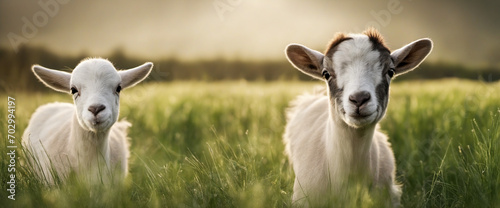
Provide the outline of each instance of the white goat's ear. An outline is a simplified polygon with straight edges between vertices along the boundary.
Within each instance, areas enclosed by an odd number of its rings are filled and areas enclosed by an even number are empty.
[[[36,77],[41,81],[47,86],[57,91],[68,93],[70,93],[70,86],[71,74],[67,72],[60,71],[46,68],[42,66],[38,65],[33,65],[32,70]]]
[[[317,51],[308,48],[302,45],[296,44],[290,44],[286,47],[285,51],[287,58],[291,64],[302,72],[308,75],[318,79],[322,79],[322,63],[324,56],[323,54]]]
[[[121,86],[123,89],[129,87],[131,87],[137,84],[145,79],[150,73],[152,69],[154,63],[148,62],[142,65],[131,69],[120,71],[118,73],[120,76],[122,81],[121,82]]]
[[[395,68],[396,76],[410,71],[417,67],[430,53],[433,47],[433,43],[430,39],[424,38],[425,39],[420,39],[413,42],[399,49],[398,49],[391,53],[391,58],[393,59]]]

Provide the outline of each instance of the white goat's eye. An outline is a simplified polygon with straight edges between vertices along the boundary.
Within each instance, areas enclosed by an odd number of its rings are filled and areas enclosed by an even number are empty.
[[[391,79],[394,75],[395,73],[395,70],[391,68],[387,73]]]
[[[120,85],[119,85],[116,90],[117,94],[118,92],[119,94],[122,89]]]
[[[326,70],[323,70],[322,75],[327,81],[331,76],[330,73]]]
[[[71,87],[71,94],[75,95],[73,94],[78,93],[78,91],[75,87]]]

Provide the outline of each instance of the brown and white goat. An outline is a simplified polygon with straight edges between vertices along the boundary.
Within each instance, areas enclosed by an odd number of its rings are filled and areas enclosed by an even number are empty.
[[[288,59],[295,68],[312,77],[322,80],[326,83],[326,94],[308,94],[300,96],[293,102],[287,112],[287,123],[284,135],[286,150],[295,173],[293,200],[294,204],[305,205],[323,205],[330,199],[345,191],[354,180],[368,187],[374,186],[376,191],[380,188],[388,190],[392,206],[397,207],[400,203],[401,189],[395,180],[395,161],[393,152],[386,136],[378,130],[378,123],[385,114],[389,98],[389,86],[393,78],[412,70],[420,64],[432,50],[432,41],[428,39],[419,39],[391,53],[384,43],[382,36],[373,28],[361,34],[338,34],[330,43],[324,54],[298,44],[287,45],[286,54]]]

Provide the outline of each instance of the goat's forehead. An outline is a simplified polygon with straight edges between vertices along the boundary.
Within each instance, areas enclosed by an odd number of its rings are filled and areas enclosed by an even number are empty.
[[[380,61],[381,55],[380,51],[376,50],[373,45],[372,41],[365,35],[356,35],[358,34],[349,36],[352,38],[344,41],[338,45],[336,51],[332,55],[331,59],[335,65],[347,65],[355,61],[364,63],[365,64],[375,64]]]
[[[101,60],[93,60],[91,61],[85,61],[81,63],[73,70],[72,75],[71,81],[74,82],[84,83],[93,80],[96,82],[102,81],[103,82],[119,82],[121,79],[113,65],[109,61]]]

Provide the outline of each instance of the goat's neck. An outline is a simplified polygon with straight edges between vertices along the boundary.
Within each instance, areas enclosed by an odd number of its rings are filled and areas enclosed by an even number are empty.
[[[75,157],[78,164],[72,164],[84,168],[94,167],[97,165],[101,165],[109,166],[110,157],[109,142],[109,129],[105,131],[99,132],[94,132],[83,129],[79,124],[77,118],[76,113],[73,117],[71,128],[71,132],[69,145],[70,150]]]
[[[339,178],[356,177],[369,177],[371,165],[371,160],[372,142],[375,129],[375,125],[371,125],[363,128],[354,128],[349,126],[340,118],[332,114],[328,120],[328,127],[326,131],[326,151],[329,171],[331,177],[339,179]]]

